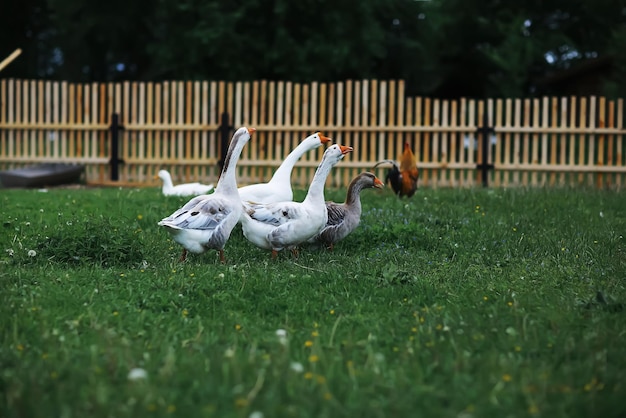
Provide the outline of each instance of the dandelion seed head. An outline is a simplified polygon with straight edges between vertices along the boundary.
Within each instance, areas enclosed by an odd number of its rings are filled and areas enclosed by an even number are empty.
[[[290,365],[290,369],[296,373],[301,373],[305,370],[304,369],[303,365],[299,362],[291,362]]]
[[[134,368],[129,371],[129,372],[127,376],[127,379],[133,381],[147,379],[148,375],[147,371],[142,368]]]

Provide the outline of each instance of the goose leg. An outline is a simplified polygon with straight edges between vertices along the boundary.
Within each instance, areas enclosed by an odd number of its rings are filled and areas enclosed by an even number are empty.
[[[225,264],[225,262],[224,251],[222,249],[218,250],[218,251],[221,264]]]
[[[187,251],[186,249],[183,249],[183,251],[179,260],[181,262],[182,262],[186,261]]]
[[[272,250],[271,254],[271,258],[272,260],[276,259],[276,258],[278,254],[279,253],[275,250]]]
[[[299,256],[299,252],[298,248],[295,248],[291,249],[291,252],[293,256],[297,259]]]

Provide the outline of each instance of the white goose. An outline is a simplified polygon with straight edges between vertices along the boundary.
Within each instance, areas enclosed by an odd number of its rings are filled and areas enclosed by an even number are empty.
[[[207,185],[198,182],[192,183],[181,184],[174,186],[172,180],[170,173],[166,170],[160,170],[157,176],[163,181],[162,190],[163,195],[168,196],[196,196],[207,193],[214,189],[214,185],[212,184]]]
[[[288,201],[264,204],[249,203],[241,218],[244,236],[251,242],[261,248],[272,250],[272,258],[276,257],[278,252],[285,248],[293,250],[300,244],[306,241],[315,235],[325,226],[328,216],[324,199],[324,184],[333,166],[337,164],[347,153],[351,152],[354,148],[335,144],[326,150],[313,178],[306,196],[303,202],[296,202]]]
[[[230,142],[223,168],[214,193],[210,195],[203,195],[195,197],[182,207],[169,216],[160,221],[158,225],[166,227],[173,239],[184,248],[180,260],[186,260],[187,251],[194,253],[202,253],[210,249],[218,250],[220,261],[225,262],[223,249],[241,215],[242,207],[237,188],[236,179],[236,166],[243,148],[257,129],[242,127],[235,132]]]
[[[248,201],[259,203],[270,203],[293,200],[293,193],[291,185],[291,175],[293,168],[298,160],[307,152],[323,145],[331,141],[331,139],[318,132],[307,137],[285,158],[283,162],[275,172],[269,182],[256,184],[240,187],[239,192],[241,199],[244,204]]]

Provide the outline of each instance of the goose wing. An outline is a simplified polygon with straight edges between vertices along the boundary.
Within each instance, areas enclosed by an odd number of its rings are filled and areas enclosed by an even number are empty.
[[[159,224],[173,228],[179,229],[211,230],[217,228],[227,217],[235,212],[235,207],[230,200],[222,197],[216,197],[214,194],[209,196],[199,196],[191,200],[185,205],[170,216],[162,220]]]

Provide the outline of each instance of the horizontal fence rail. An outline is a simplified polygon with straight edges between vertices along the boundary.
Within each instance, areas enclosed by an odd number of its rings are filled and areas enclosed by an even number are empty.
[[[239,184],[267,181],[284,158],[307,135],[319,131],[333,138],[334,142],[354,146],[354,151],[335,167],[329,179],[329,185],[344,186],[361,171],[370,170],[378,160],[398,158],[406,141],[415,151],[420,171],[420,187],[465,187],[488,183],[497,186],[581,185],[620,188],[626,179],[626,163],[623,151],[625,130],[623,99],[611,100],[601,97],[547,97],[527,99],[446,100],[406,96],[404,80],[354,80],[332,83],[186,81],[102,83],[83,84],[40,80],[0,79],[0,170],[38,163],[62,162],[86,165],[86,181],[91,184],[123,184],[156,186],[155,174],[162,168],[168,169],[176,183],[193,181],[216,182],[225,145],[219,132],[243,126],[255,127],[258,131],[243,151],[238,167]],[[294,169],[292,180],[297,187],[307,187],[324,150],[318,149],[303,156]],[[384,177],[385,167],[374,170]],[[220,118],[228,116],[228,127]],[[117,124],[113,126],[113,115],[117,115]]]

